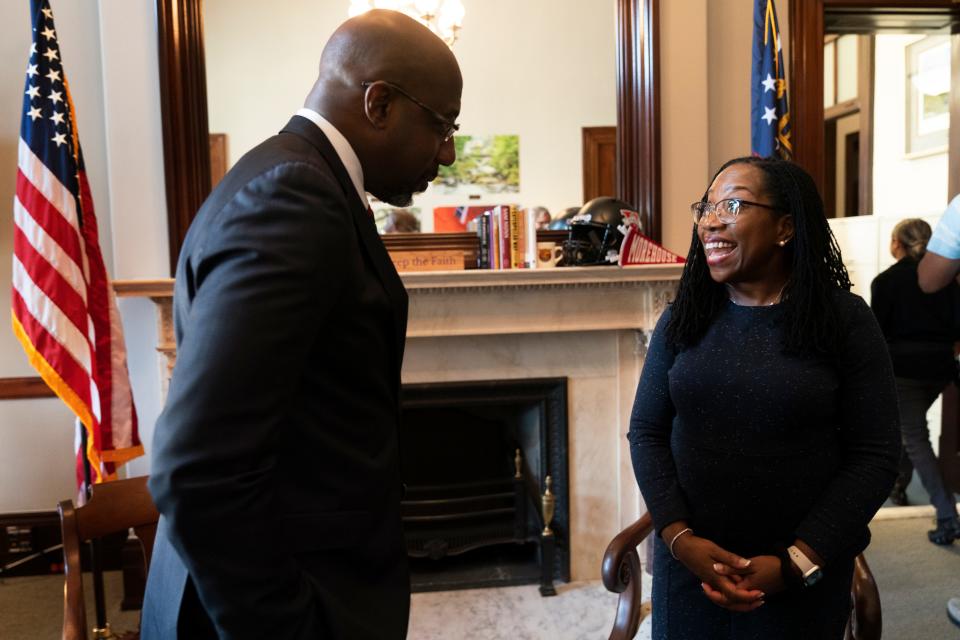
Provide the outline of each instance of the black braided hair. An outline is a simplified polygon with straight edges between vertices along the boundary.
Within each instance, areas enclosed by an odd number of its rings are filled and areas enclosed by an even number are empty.
[[[804,170],[792,162],[775,158],[741,157],[726,162],[714,175],[711,184],[724,169],[735,164],[749,164],[761,170],[764,177],[764,188],[781,214],[793,215],[794,234],[786,248],[790,273],[781,298],[784,306],[784,349],[789,353],[824,354],[834,353],[839,346],[840,334],[840,320],[835,304],[836,289],[849,290],[851,285],[837,242],[826,220],[823,203],[812,177]],[[710,325],[728,302],[728,292],[723,285],[712,280],[697,231],[694,227],[689,251],[670,319],[666,328],[668,341],[681,348],[694,345],[702,338]]]

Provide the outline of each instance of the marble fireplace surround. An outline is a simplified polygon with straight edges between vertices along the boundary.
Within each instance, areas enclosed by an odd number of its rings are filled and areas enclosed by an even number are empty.
[[[435,272],[401,274],[411,300],[402,382],[416,383],[528,378],[567,377],[571,579],[576,580],[598,579],[603,551],[615,533],[638,517],[643,505],[635,484],[625,434],[649,336],[661,312],[674,295],[683,265],[651,265],[635,267],[583,267],[530,270]],[[119,296],[149,297],[157,304],[159,351],[165,386],[175,358],[172,316],[172,280],[118,281],[113,284]]]

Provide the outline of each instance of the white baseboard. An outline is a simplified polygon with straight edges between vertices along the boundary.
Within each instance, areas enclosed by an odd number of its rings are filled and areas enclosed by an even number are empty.
[[[934,507],[931,505],[917,505],[913,506],[902,506],[884,507],[879,510],[873,519],[874,521],[881,520],[904,519],[911,518],[928,517],[933,518],[936,514]],[[958,509],[960,509],[960,503],[958,503]]]

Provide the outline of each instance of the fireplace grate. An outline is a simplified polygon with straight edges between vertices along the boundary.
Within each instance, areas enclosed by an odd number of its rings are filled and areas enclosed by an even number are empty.
[[[413,557],[427,557],[436,560],[491,545],[525,542],[534,538],[527,534],[526,511],[523,507],[523,483],[518,477],[504,480],[464,483],[452,485],[409,487],[402,508],[408,554]]]
[[[401,433],[402,475],[407,488],[401,506],[407,551],[411,562],[411,578],[414,591],[530,583],[540,580],[542,594],[554,595],[553,579],[569,580],[569,550],[566,544],[568,521],[566,486],[566,382],[564,378],[405,385]],[[555,494],[548,492],[552,475]]]

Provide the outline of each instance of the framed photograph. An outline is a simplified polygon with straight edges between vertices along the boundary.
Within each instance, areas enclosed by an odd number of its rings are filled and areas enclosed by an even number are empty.
[[[906,47],[906,130],[905,151],[907,155],[926,154],[946,151],[948,145],[950,85],[951,73],[951,49],[949,36],[934,35],[926,37]]]
[[[454,137],[457,160],[452,166],[440,166],[439,173],[434,185],[440,194],[495,194],[519,192],[519,135],[496,135],[480,136],[458,135]]]

